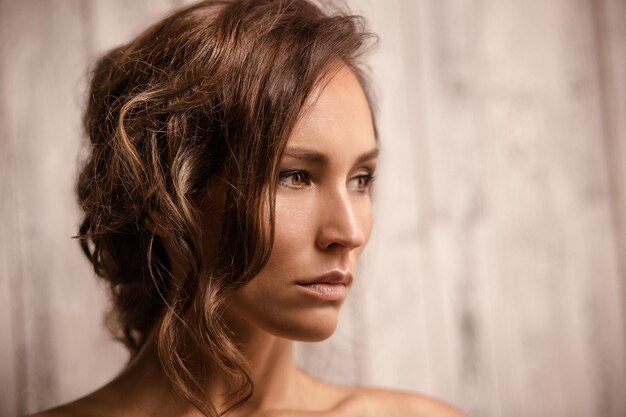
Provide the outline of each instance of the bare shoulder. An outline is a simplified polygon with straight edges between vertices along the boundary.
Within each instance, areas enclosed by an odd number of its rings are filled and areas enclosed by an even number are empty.
[[[72,402],[33,414],[26,417],[102,417],[111,415],[111,404],[102,401],[99,397],[98,392],[96,392]]]
[[[27,417],[75,417],[71,414],[68,414],[63,411],[55,410],[46,410],[48,411],[43,411],[38,413],[26,416]]]
[[[68,404],[61,406],[55,408],[39,412],[26,417],[82,417],[86,415],[79,409],[72,404]]]
[[[327,415],[347,417],[466,417],[459,409],[442,401],[419,394],[405,391],[388,389],[365,387],[354,387],[329,383],[316,378],[304,372],[302,375],[311,383],[309,391],[319,393],[314,397],[329,399],[326,403],[326,409],[330,409],[332,413]]]
[[[455,407],[439,400],[415,393],[394,390],[374,388],[356,388],[353,393],[345,404],[345,407],[351,409],[352,412],[360,417],[379,416],[428,417],[466,417],[463,413]]]

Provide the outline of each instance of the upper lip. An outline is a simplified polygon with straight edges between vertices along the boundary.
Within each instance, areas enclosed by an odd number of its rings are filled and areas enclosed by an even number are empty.
[[[314,278],[305,280],[297,281],[296,284],[305,285],[322,283],[335,284],[342,284],[348,286],[350,286],[353,280],[352,273],[348,271],[336,270],[332,270]]]

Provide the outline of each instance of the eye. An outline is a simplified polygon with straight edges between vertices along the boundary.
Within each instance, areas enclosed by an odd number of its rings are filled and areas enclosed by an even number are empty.
[[[287,187],[296,189],[303,188],[307,186],[311,185],[310,173],[305,170],[296,170],[290,171],[281,172],[278,180],[279,184]]]
[[[359,192],[364,193],[368,191],[371,187],[374,180],[374,176],[371,172],[367,172],[367,173],[356,176],[350,179],[348,183],[348,187],[353,190]]]

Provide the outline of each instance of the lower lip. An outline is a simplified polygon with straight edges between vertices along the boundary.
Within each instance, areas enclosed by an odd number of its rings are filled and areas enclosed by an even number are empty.
[[[311,284],[297,284],[301,287],[305,289],[312,294],[322,299],[331,301],[342,300],[347,297],[348,289],[345,284],[321,283],[315,283]]]

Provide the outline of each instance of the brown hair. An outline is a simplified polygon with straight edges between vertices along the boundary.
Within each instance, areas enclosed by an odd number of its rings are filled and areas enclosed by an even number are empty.
[[[365,86],[357,61],[370,36],[359,17],[340,13],[329,16],[308,0],[207,0],[180,10],[152,26],[129,43],[111,50],[98,60],[93,71],[83,124],[90,141],[89,153],[77,180],[77,197],[84,213],[78,237],[97,274],[108,283],[113,302],[115,334],[129,348],[132,358],[145,343],[150,332],[155,331],[160,362],[175,390],[207,415],[216,415],[215,406],[202,400],[201,382],[210,373],[209,367],[220,369],[230,382],[233,408],[248,400],[253,388],[244,358],[231,339],[219,316],[226,294],[250,281],[267,262],[273,239],[275,185],[280,155],[311,91],[338,61],[350,67]],[[220,178],[226,185],[223,222],[220,234],[220,250],[209,268],[203,265],[201,197],[210,181]],[[183,341],[191,341],[203,360],[195,362],[182,352]],[[172,259],[180,264],[184,277],[172,277]],[[150,223],[155,221],[167,236],[167,252],[161,234],[156,234]]]

